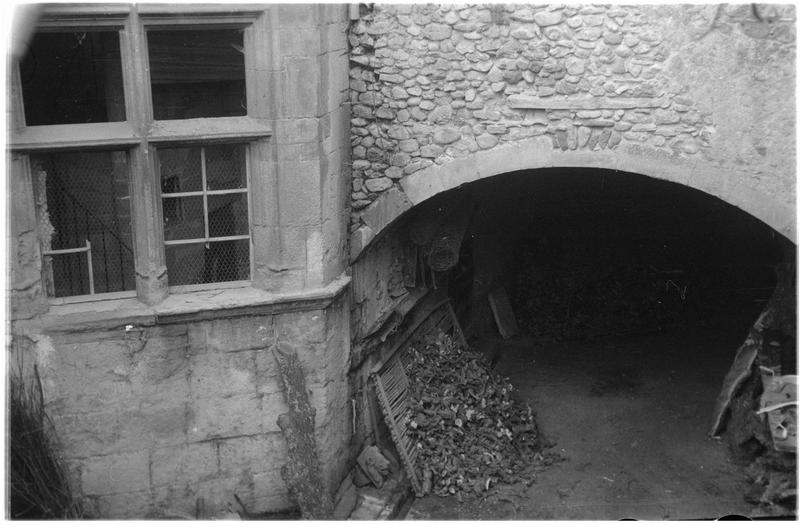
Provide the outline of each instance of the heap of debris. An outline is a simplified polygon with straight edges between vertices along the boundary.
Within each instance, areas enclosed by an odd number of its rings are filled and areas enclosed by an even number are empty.
[[[737,352],[730,370],[726,376],[715,408],[710,436],[715,437],[723,433],[738,461],[745,465],[751,485],[745,498],[775,516],[795,515],[797,503],[797,374],[796,351],[796,298],[795,264],[793,254],[791,259],[777,266],[777,282],[774,293]]]
[[[450,336],[440,332],[426,337],[423,343],[409,348],[404,358],[409,379],[410,407],[406,430],[421,452],[416,462],[424,494],[468,496],[482,495],[499,483],[513,483],[528,478],[525,470],[542,447],[532,410],[513,400],[513,384],[492,371],[479,353],[462,350]]]

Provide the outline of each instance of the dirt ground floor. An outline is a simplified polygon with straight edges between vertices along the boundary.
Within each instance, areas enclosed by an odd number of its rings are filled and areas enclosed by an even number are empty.
[[[707,438],[714,400],[743,335],[728,331],[697,329],[630,337],[541,344],[525,338],[507,341],[484,339],[473,342],[476,349],[492,352],[499,342],[505,344],[496,369],[511,379],[521,398],[535,409],[542,434],[555,444],[550,450],[557,463],[537,469],[534,483],[501,486],[483,500],[460,500],[430,496],[414,500],[407,519],[650,519],[715,519],[727,515],[768,516],[744,499],[748,485],[743,467],[736,463],[724,442]]]

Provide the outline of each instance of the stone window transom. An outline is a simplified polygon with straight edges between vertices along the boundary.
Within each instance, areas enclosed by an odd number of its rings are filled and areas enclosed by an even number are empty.
[[[9,144],[12,174],[28,181],[33,192],[44,290],[53,303],[136,296],[146,303],[157,303],[170,292],[252,284],[254,249],[251,228],[255,194],[252,187],[259,184],[259,160],[267,156],[271,132],[262,71],[266,45],[266,11],[245,6],[116,5],[63,5],[45,7],[23,56],[12,65],[10,94],[12,111]]]

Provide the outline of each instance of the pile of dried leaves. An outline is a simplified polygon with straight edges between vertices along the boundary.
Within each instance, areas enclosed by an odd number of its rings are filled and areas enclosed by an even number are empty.
[[[424,492],[440,495],[481,495],[498,483],[513,483],[526,477],[525,470],[541,447],[534,417],[529,406],[520,405],[512,397],[513,385],[490,370],[480,354],[460,349],[451,337],[440,332],[427,338],[421,345],[409,347],[406,357],[406,372],[409,377],[410,415],[407,424],[409,436],[418,446],[420,453],[416,461]]]

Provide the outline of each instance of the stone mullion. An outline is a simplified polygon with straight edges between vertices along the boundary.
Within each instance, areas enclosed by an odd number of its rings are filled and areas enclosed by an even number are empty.
[[[127,119],[141,140],[130,150],[130,168],[131,206],[137,297],[146,304],[158,303],[168,295],[168,287],[163,240],[162,213],[154,148],[147,143],[147,131],[153,119],[150,92],[147,46],[144,28],[134,7],[122,33],[121,46]]]
[[[251,142],[249,149],[249,184],[251,201],[256,204],[250,206],[252,259],[251,273],[254,286],[266,290],[280,290],[279,273],[281,251],[279,247],[281,237],[278,233],[279,207],[277,192],[277,172],[275,168],[276,156],[274,137]],[[277,21],[273,14],[274,8],[270,8],[249,26],[244,34],[248,117],[268,122],[275,118],[274,97],[277,79],[273,69],[277,56]]]

